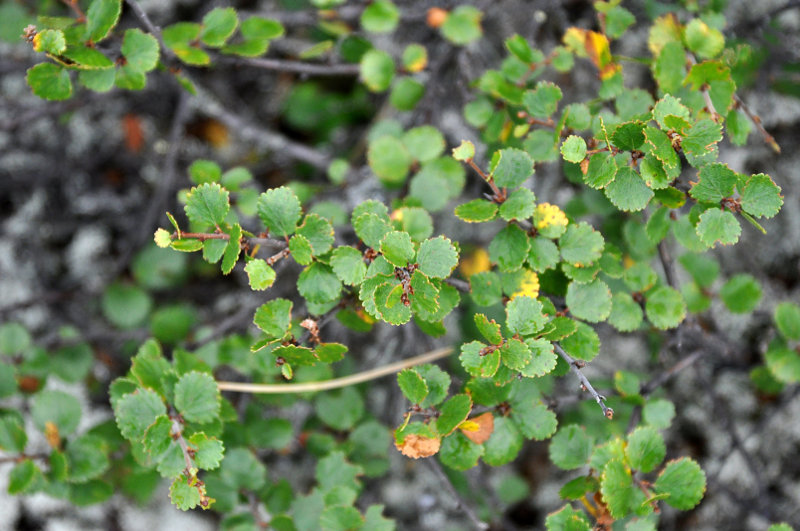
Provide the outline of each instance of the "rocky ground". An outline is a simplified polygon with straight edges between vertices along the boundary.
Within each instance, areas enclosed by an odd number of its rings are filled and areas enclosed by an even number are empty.
[[[188,97],[163,74],[151,75],[144,92],[113,91],[105,96],[82,91],[65,103],[46,103],[31,95],[24,79],[26,69],[40,60],[23,44],[0,43],[0,320],[23,322],[42,346],[57,345],[60,326],[74,326],[92,343],[99,361],[92,376],[105,384],[128,368],[122,353],[126,341],[144,339],[147,331],[114,332],[98,311],[98,297],[112,280],[131,276],[131,260],[148,244],[156,227],[166,223],[162,211],[176,208],[175,193],[189,184],[185,168],[196,158],[211,158],[225,167],[241,164],[251,169],[261,186],[274,186],[286,180],[297,154],[282,139],[308,144],[316,139],[315,125],[305,129],[290,125],[283,103],[295,76],[225,66],[193,73],[206,90],[200,98]],[[769,337],[762,334],[778,301],[800,301],[800,157],[793,147],[800,139],[800,100],[773,90],[786,64],[800,62],[800,9],[796,1],[730,1],[727,11],[730,32],[768,50],[753,85],[741,94],[785,150],[778,157],[753,133],[746,148],[722,145],[720,158],[737,171],[769,173],[783,189],[785,205],[779,217],[766,223],[767,236],[745,227],[740,245],[718,252],[725,276],[746,271],[760,279],[765,294],[756,313],[740,319],[715,306],[710,313],[728,340],[727,346],[714,350],[666,384],[663,392],[676,403],[677,417],[667,436],[668,456],[688,454],[699,460],[708,476],[708,493],[698,509],[681,515],[665,509],[662,529],[762,529],[782,519],[800,528],[800,391],[790,386],[775,398],[754,394],[747,373],[758,364]],[[408,126],[431,122],[441,128],[452,145],[462,138],[476,138],[459,114],[471,80],[504,57],[502,38],[517,32],[548,50],[567,25],[592,26],[592,6],[583,0],[484,1],[486,38],[461,51],[433,39],[420,17],[430,2],[400,2],[410,17],[407,33],[420,42],[430,41],[431,66],[426,101],[405,119]],[[217,525],[212,515],[174,511],[163,488],[142,508],[118,494],[107,504],[79,510],[42,494],[20,499],[5,495],[6,471],[0,468],[0,530],[138,529],[213,529]],[[393,453],[390,474],[367,485],[364,503],[384,503],[403,529],[468,529],[456,500],[425,461],[411,462]],[[530,443],[513,466],[527,481],[532,495],[506,509],[503,529],[536,529],[546,513],[561,506],[557,493],[565,476],[547,462],[547,443]],[[654,363],[641,354],[648,351],[645,336],[619,336],[601,327],[603,350],[586,375],[605,383],[619,367],[654,374],[681,359],[681,352],[668,352]],[[231,317],[242,301],[254,302],[241,270],[229,278],[203,279],[202,294],[187,286],[159,296],[166,300],[192,301],[206,325]],[[357,166],[364,164],[363,149],[357,148],[373,118],[391,112],[380,97],[366,97],[364,113],[356,112],[319,152],[324,163],[331,154],[352,156]],[[431,343],[400,330],[378,326],[364,352],[364,360],[375,365],[394,351],[420,352]],[[196,18],[207,9],[201,1],[139,2],[157,24]],[[554,164],[537,167],[536,195],[562,204],[570,195]],[[391,379],[368,400],[376,417],[394,423],[403,406]],[[88,426],[111,415],[102,392],[89,392],[82,385],[65,388],[85,401],[83,422]],[[384,193],[363,168],[339,200],[347,207]],[[270,52],[271,57],[291,56],[306,44],[304,32],[290,29],[313,15],[303,12],[285,17],[290,36]],[[483,495],[485,484],[495,484],[507,470],[481,466],[468,474],[475,496],[491,507],[503,502]],[[591,77],[557,80],[574,100],[591,93]],[[628,33],[619,51],[633,56],[644,52],[645,28]],[[476,239],[473,228],[442,219],[436,227],[455,238]],[[242,10],[269,16],[278,13],[274,1],[242,2]],[[296,462],[275,463],[272,472],[297,473]],[[342,91],[350,90],[351,78],[322,81]],[[625,2],[643,19],[647,2]],[[561,395],[574,395],[574,381],[564,381]],[[250,317],[233,321],[232,328],[245,329]],[[131,13],[124,12],[123,25],[137,24]],[[311,183],[325,177],[309,171]]]

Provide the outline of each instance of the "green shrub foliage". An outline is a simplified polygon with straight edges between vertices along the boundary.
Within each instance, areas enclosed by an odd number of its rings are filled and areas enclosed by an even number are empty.
[[[245,168],[222,169],[212,161],[196,161],[188,171],[193,186],[180,195],[184,208],[154,233],[160,267],[136,265],[136,281],[110,285],[101,301],[102,313],[119,330],[139,327],[150,319],[153,336],[137,349],[127,374],[113,382],[108,392],[115,419],[78,433],[81,407],[70,393],[42,390],[48,377],[76,383],[85,379],[93,363],[87,345],[77,340],[49,363],[23,327],[11,323],[0,328],[0,396],[30,395],[33,426],[44,433],[52,449],[43,459],[26,454],[27,435],[23,415],[4,409],[0,417],[0,450],[19,457],[10,473],[10,493],[44,492],[83,505],[103,501],[117,489],[144,501],[160,477],[171,481],[169,495],[177,509],[212,508],[226,514],[228,528],[254,529],[253,515],[237,511],[247,500],[267,506],[275,529],[392,529],[377,505],[362,511],[354,506],[367,478],[385,473],[389,441],[408,458],[435,459],[457,471],[512,462],[528,440],[548,440],[553,465],[574,473],[560,491],[566,505],[546,517],[547,529],[584,529],[637,519],[655,526],[661,505],[689,511],[703,499],[706,475],[692,458],[673,454],[663,440],[677,408],[667,399],[652,397],[637,375],[621,368],[613,377],[614,394],[600,396],[581,369],[601,353],[597,325],[606,322],[621,333],[676,329],[690,315],[705,311],[715,296],[733,313],[753,312],[762,294],[757,280],[744,273],[716,283],[720,267],[706,250],[731,244],[782,208],[781,190],[767,174],[741,175],[717,160],[723,138],[742,145],[752,128],[736,92],[741,48],[726,44],[719,13],[695,19],[685,12],[639,21],[617,1],[595,3],[600,23],[596,29],[569,28],[560,46],[541,51],[522,35],[508,36],[506,59],[474,80],[464,118],[474,129],[471,140],[452,139],[431,124],[405,129],[392,119],[375,123],[367,137],[366,164],[393,202],[365,201],[349,212],[315,201],[308,188],[294,182],[262,191]],[[83,16],[39,17],[24,33],[43,61],[29,68],[27,81],[34,94],[48,100],[64,100],[81,91],[142,90],[154,76],[174,77],[190,94],[198,91],[189,68],[261,57],[285,32],[280,22],[216,7],[197,20],[179,21],[158,30],[139,17],[140,27],[120,26],[121,0],[92,0]],[[327,340],[324,325],[334,318],[358,335],[383,322],[440,337],[453,327],[455,313],[473,330],[457,343],[447,370],[427,362],[393,371],[410,408],[390,430],[367,414],[363,392],[357,387],[257,400],[243,411],[232,407],[226,387],[215,379],[224,365],[255,384],[308,382],[332,377],[331,365],[350,356],[347,345]],[[397,57],[365,38],[402,30],[405,11],[390,0],[377,0],[364,9],[355,28],[328,20],[330,37],[292,67],[327,68],[312,59],[336,45],[342,71],[356,75],[367,91],[385,94],[397,114],[414,110],[425,93],[426,48],[413,42]],[[253,313],[256,336],[230,334],[191,348],[185,340],[198,319],[190,307],[170,307],[153,312],[149,290],[183,280],[187,253],[196,253],[226,276],[240,266],[265,301]],[[259,404],[289,405],[297,399],[312,403],[315,419],[304,434],[306,451],[318,457],[314,488],[300,493],[268,471],[260,458],[263,449],[285,449],[298,434],[290,421],[257,415]],[[753,381],[760,389],[772,392],[800,380],[800,308],[787,301],[774,311],[776,334]],[[483,34],[481,11],[462,5],[449,12],[429,14],[429,22],[451,46],[476,46]],[[649,68],[654,90],[625,86],[626,59],[612,54],[613,44],[634,24],[649,24],[647,47],[635,61]],[[600,408],[556,415],[546,397],[559,378],[577,379]],[[577,193],[562,206],[539,200],[530,185],[541,165],[558,165]],[[439,220],[453,212],[461,224],[489,224],[492,240],[478,248],[463,245],[437,230]],[[580,66],[596,73],[596,97],[567,104],[563,89],[553,83]],[[691,280],[680,287],[659,262],[659,247],[669,243]],[[353,171],[339,158],[327,168],[332,187],[346,183]],[[292,297],[274,297],[269,291],[295,281]],[[466,183],[478,180],[485,194],[464,193]],[[334,8],[343,2],[311,0],[318,8]]]

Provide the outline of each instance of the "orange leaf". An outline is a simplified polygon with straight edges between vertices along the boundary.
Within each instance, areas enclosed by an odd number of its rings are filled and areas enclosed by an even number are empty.
[[[441,440],[438,438],[431,438],[414,434],[410,434],[405,437],[402,443],[396,443],[396,447],[400,450],[403,455],[416,459],[419,458],[429,457],[436,454],[439,450],[441,445]]]
[[[448,12],[441,8],[433,7],[428,10],[427,15],[427,25],[432,28],[437,28],[441,26],[444,22],[448,16]]]
[[[604,34],[579,28],[571,27],[565,33],[563,40],[566,46],[577,55],[581,57],[588,57],[598,69],[601,79],[606,79],[613,76],[617,72],[621,70],[621,65],[614,63],[610,50],[610,45],[608,39]]]
[[[44,430],[46,439],[51,448],[56,449],[60,448],[60,436],[58,428],[52,421],[46,421]]]
[[[489,411],[478,416],[463,422],[459,427],[464,435],[476,444],[482,444],[488,440],[493,431],[494,425],[494,417]]]

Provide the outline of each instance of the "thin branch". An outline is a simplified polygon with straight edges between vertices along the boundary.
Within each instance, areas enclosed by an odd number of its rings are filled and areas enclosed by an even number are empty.
[[[751,110],[738,95],[734,93],[733,97],[736,105],[744,112],[757,128],[766,143],[777,153],[781,153],[781,148],[773,136],[766,131],[762,124],[761,119],[758,115],[754,114]]]
[[[455,498],[458,508],[460,508],[478,530],[487,530],[490,526],[479,518],[471,506],[459,494],[450,480],[442,469],[441,466],[435,458],[427,460],[435,474],[444,485],[450,494]]]
[[[306,76],[325,76],[334,77],[341,76],[346,77],[359,75],[360,69],[359,64],[350,64],[346,63],[336,64],[312,63],[300,61],[268,58],[256,58],[234,57],[218,55],[214,57],[218,62],[232,64],[238,66],[248,66],[285,73],[291,73],[300,74]]]
[[[600,406],[606,418],[611,419],[613,418],[614,412],[612,408],[608,407],[605,403],[605,397],[599,394],[582,372],[578,362],[563,350],[563,349],[558,343],[553,343],[556,351],[569,365],[571,369],[578,377],[584,390],[588,391]]]
[[[668,284],[673,288],[677,289],[674,268],[674,263],[667,248],[664,239],[657,246],[660,261]]]
[[[467,293],[470,292],[470,285],[468,281],[452,278],[448,278],[443,281],[455,288],[459,291]]]
[[[61,0],[66,5],[76,14],[78,23],[86,22],[86,15],[81,9],[79,5],[77,0]]]
[[[376,379],[399,372],[403,369],[444,358],[453,352],[452,347],[445,347],[414,357],[403,360],[392,364],[344,377],[314,382],[271,384],[260,384],[222,381],[218,382],[219,391],[227,391],[266,394],[276,394],[314,392],[340,388]]]
[[[640,388],[640,395],[645,396],[650,394],[684,369],[690,366],[703,356],[707,351],[702,349],[696,351],[689,355],[683,358],[668,370],[662,372],[652,379],[645,383]]]
[[[181,449],[186,467],[184,471],[187,478],[191,478],[193,475],[191,471],[194,467],[194,465],[188,444],[182,434],[183,430],[181,423],[177,419],[173,419],[170,434],[177,442]]]
[[[153,23],[152,22],[147,14],[135,0],[125,0],[128,5],[134,13],[136,17],[140,20],[147,30],[156,38],[160,45],[160,49],[165,55],[171,59],[175,59],[176,57],[173,51],[168,47],[165,44],[160,28]]]

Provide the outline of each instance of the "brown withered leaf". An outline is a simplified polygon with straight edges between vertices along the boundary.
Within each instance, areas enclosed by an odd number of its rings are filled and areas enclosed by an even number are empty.
[[[396,443],[396,447],[404,455],[415,459],[420,458],[429,457],[436,454],[439,450],[441,445],[441,440],[438,438],[431,438],[414,434],[408,434],[401,444]]]
[[[488,440],[492,433],[494,428],[494,417],[491,412],[487,412],[475,417],[467,420],[459,426],[463,434],[472,441],[477,444],[482,444]]]

